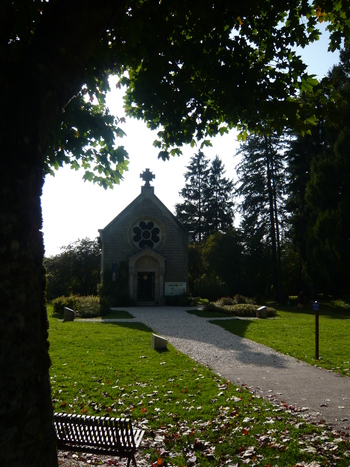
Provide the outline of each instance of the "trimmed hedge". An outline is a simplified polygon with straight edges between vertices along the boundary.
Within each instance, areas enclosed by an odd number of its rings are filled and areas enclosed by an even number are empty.
[[[232,316],[247,317],[256,317],[257,310],[261,305],[254,303],[254,300],[240,295],[236,295],[232,298],[228,297],[224,297],[220,299],[215,302],[211,302],[203,307],[207,311],[215,311],[228,314]],[[274,317],[278,314],[275,309],[271,307],[266,307],[267,317]]]

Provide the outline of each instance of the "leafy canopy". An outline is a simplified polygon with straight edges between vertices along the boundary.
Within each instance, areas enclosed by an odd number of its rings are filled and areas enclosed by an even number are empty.
[[[143,55],[138,67],[128,67],[128,76],[122,78],[121,83],[126,85],[126,107],[128,114],[146,120],[152,129],[160,128],[155,145],[161,149],[160,157],[168,158],[170,154],[178,154],[181,144],[195,144],[195,140],[204,140],[204,144],[208,144],[207,138],[236,126],[244,133],[248,130],[259,131],[262,124],[266,127],[280,131],[287,125],[304,131],[314,124],[315,116],[312,109],[299,101],[300,91],[311,92],[317,81],[306,73],[306,67],[295,51],[295,46],[303,47],[318,38],[317,21],[330,20],[331,48],[339,46],[342,33],[348,38],[349,30],[348,12],[342,2],[324,2],[321,10],[317,2],[249,1],[243,3],[233,1],[201,2],[201,8],[191,1],[173,3],[163,2],[148,11],[147,19],[137,37]],[[131,17],[137,21],[142,21],[143,7],[131,11]]]
[[[159,156],[165,159],[171,154],[179,154],[182,144],[194,145],[196,140],[209,145],[208,138],[236,126],[244,133],[248,130],[259,131],[262,122],[270,128],[280,131],[286,125],[305,131],[315,122],[314,110],[299,100],[300,91],[311,92],[316,81],[306,73],[306,67],[295,51],[296,46],[303,47],[318,38],[317,21],[329,21],[330,49],[339,48],[342,40],[350,37],[349,3],[344,1],[290,1],[248,0],[244,2],[222,0],[197,2],[193,0],[150,0],[87,2],[74,2],[5,0],[0,6],[0,56],[5,58],[6,66],[18,74],[24,61],[37,63],[30,73],[42,76],[46,71],[47,98],[59,89],[62,97],[61,118],[57,120],[47,151],[47,172],[69,161],[75,169],[82,167],[85,171],[85,178],[106,187],[118,182],[127,166],[127,153],[116,141],[123,135],[119,121],[107,111],[105,98],[109,88],[108,76],[112,74],[120,75],[120,85],[126,86],[125,106],[128,115],[145,120],[151,129],[158,129],[158,140],[154,143],[160,150]],[[91,24],[91,34],[86,37],[85,50],[75,50],[75,39],[82,31],[84,22]],[[60,68],[63,57],[66,63],[65,74],[55,73]]]

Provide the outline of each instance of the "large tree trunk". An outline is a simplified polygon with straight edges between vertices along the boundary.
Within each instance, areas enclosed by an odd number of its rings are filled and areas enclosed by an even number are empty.
[[[0,79],[2,94],[0,114],[1,145],[0,150],[0,301],[1,318],[0,333],[0,465],[5,467],[57,467],[56,443],[52,420],[52,411],[49,376],[48,329],[44,295],[45,289],[45,276],[43,266],[43,241],[40,229],[42,225],[40,198],[42,190],[45,153],[52,130],[59,121],[63,107],[84,83],[84,69],[112,17],[123,4],[105,0],[97,2],[61,0],[60,2],[49,2],[41,21],[36,26],[34,38],[20,56],[16,54],[0,58],[7,61],[3,67]]]
[[[0,465],[18,467],[33,465],[40,466],[57,466],[55,439],[52,423],[52,414],[49,375],[49,363],[47,336],[47,322],[44,298],[45,274],[42,266],[43,246],[41,231],[41,213],[40,198],[43,180],[42,167],[38,164],[32,164],[19,154],[12,154],[12,157],[2,157],[0,167],[1,207],[1,228],[0,273],[1,295],[0,360],[1,364],[0,385],[1,401],[0,408],[1,432]]]
[[[48,99],[48,90],[34,60],[23,61],[22,70],[14,64],[6,70],[7,90],[2,99],[1,120],[0,201],[1,228],[0,271],[1,296],[0,359],[1,364],[0,387],[1,394],[0,415],[0,465],[13,467],[34,466],[57,466],[57,459],[55,437],[52,421],[52,411],[49,376],[48,329],[44,295],[45,291],[45,275],[43,267],[43,250],[41,206],[40,199],[43,183],[45,152],[52,127],[59,110],[58,98]]]

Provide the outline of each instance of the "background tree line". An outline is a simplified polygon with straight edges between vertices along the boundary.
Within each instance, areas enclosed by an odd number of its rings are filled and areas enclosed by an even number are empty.
[[[282,302],[290,295],[303,289],[310,297],[320,293],[338,296],[350,293],[349,261],[350,257],[350,161],[349,157],[350,129],[349,95],[350,91],[350,49],[341,50],[339,65],[332,69],[319,85],[318,92],[324,96],[324,100],[331,100],[329,89],[337,93],[342,105],[334,112],[327,112],[309,134],[301,136],[287,128],[283,133],[269,132],[263,125],[260,133],[250,135],[241,145],[239,152],[240,160],[236,168],[238,178],[235,184],[224,176],[224,167],[218,156],[210,165],[204,154],[200,152],[192,158],[185,174],[186,185],[180,192],[184,202],[176,206],[177,217],[194,233],[189,250],[189,282],[192,293],[213,299],[225,295],[243,294],[270,297]],[[234,210],[240,214],[239,225],[233,226]],[[318,99],[317,105],[321,107],[326,104]]]
[[[97,294],[97,287],[100,281],[101,259],[99,246],[97,240],[93,240],[84,238],[65,246],[61,247],[61,252],[56,255],[44,258],[44,266],[46,270],[46,297],[48,301],[61,296],[78,295],[85,296]]]

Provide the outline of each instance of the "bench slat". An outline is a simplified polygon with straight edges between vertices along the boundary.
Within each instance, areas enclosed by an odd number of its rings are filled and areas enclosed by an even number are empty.
[[[132,428],[131,420],[114,418],[88,416],[71,414],[54,413],[54,424],[56,432],[58,448],[62,449],[85,452],[113,455],[128,458],[128,466],[132,458],[136,467],[135,454],[137,449],[140,445],[144,434],[144,430]]]
[[[144,431],[140,429],[136,429],[138,430],[134,430],[133,435],[134,433],[135,446],[138,448],[140,445],[143,438],[144,432]]]

